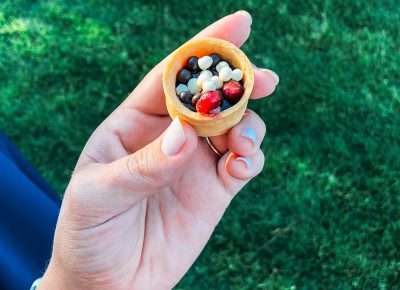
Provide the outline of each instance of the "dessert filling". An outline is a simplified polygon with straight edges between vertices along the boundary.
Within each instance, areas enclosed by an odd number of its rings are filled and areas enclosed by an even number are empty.
[[[190,110],[202,114],[215,114],[229,108],[237,103],[243,95],[244,91],[243,84],[243,72],[222,59],[218,54],[214,53],[213,54],[201,57],[191,56],[187,61],[184,68],[179,71],[176,78],[176,94],[180,101]]]

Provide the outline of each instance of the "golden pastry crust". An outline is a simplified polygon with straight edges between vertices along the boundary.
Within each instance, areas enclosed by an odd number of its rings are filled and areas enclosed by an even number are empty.
[[[238,48],[229,42],[223,40],[212,38],[200,38],[188,42],[173,52],[163,72],[163,86],[166,98],[166,103],[169,114],[173,119],[178,115],[180,119],[192,125],[199,136],[217,136],[225,133],[231,128],[239,123],[247,107],[247,104],[254,85],[254,78],[252,65],[245,54]],[[231,107],[217,114],[208,114],[204,115],[191,111],[182,104],[176,95],[175,89],[177,72],[184,67],[189,57],[194,56],[200,57],[216,53],[220,55],[222,59],[227,61],[234,67],[243,70],[243,77],[244,93],[238,103]]]

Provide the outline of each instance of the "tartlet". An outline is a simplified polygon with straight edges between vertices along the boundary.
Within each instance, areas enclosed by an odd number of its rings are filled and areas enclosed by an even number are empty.
[[[248,101],[253,88],[254,82],[253,68],[248,58],[241,50],[231,43],[223,40],[212,38],[199,38],[188,42],[173,52],[170,57],[163,72],[163,86],[166,99],[166,104],[169,115],[173,118],[177,117],[193,126],[198,136],[215,136],[224,134],[231,128],[239,123],[247,107]],[[243,74],[242,78],[244,91],[243,95],[239,101],[231,107],[219,113],[211,114],[201,114],[192,111],[185,107],[179,100],[176,94],[175,88],[177,77],[177,73],[185,66],[187,59],[193,56],[202,57],[213,53],[217,53],[234,67],[242,70]]]

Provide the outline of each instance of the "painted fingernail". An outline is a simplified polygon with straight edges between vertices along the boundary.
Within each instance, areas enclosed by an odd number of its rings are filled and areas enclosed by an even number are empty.
[[[244,163],[246,166],[247,171],[249,169],[251,169],[252,165],[251,159],[246,157],[237,157],[235,160],[244,162]]]
[[[255,144],[256,146],[257,138],[255,131],[251,128],[247,127],[243,129],[241,133],[241,136],[245,137],[249,139],[253,142],[254,146]]]
[[[263,72],[266,72],[272,75],[272,76],[274,80],[275,85],[278,85],[279,83],[279,77],[274,71],[267,69],[259,69]]]
[[[239,10],[241,11],[237,11],[235,14],[243,15],[244,16],[249,20],[249,23],[251,26],[252,22],[252,18],[249,12],[248,12],[244,10]]]
[[[185,134],[181,123],[178,117],[175,117],[173,121],[170,125],[166,132],[166,133],[162,141],[161,148],[162,152],[166,155],[169,156],[173,156],[177,154],[180,150],[186,140]]]

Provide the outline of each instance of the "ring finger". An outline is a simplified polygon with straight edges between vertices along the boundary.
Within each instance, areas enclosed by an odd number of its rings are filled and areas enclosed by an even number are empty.
[[[242,156],[251,155],[255,153],[259,147],[264,137],[266,132],[266,128],[264,123],[262,119],[254,112],[247,109],[241,121],[237,125],[230,129],[228,133],[220,136],[212,137],[210,139],[215,148],[221,153],[227,152],[228,150]]]

